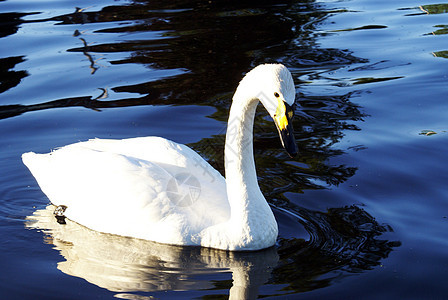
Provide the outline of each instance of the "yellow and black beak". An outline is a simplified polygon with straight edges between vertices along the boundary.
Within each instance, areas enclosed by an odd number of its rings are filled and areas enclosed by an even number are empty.
[[[279,98],[278,100],[278,105],[274,117],[274,121],[279,132],[280,137],[282,145],[285,149],[291,158],[297,155],[298,151],[294,135],[292,123],[292,119],[294,115],[294,111],[292,107]]]

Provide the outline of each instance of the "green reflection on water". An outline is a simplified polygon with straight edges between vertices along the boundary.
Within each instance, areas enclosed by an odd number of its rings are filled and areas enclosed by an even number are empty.
[[[434,4],[430,5],[424,5],[420,6],[420,9],[424,12],[428,14],[440,14],[447,13],[448,11],[448,4]]]
[[[435,57],[448,58],[448,50],[443,50],[445,51],[441,51],[433,52],[433,54]]]

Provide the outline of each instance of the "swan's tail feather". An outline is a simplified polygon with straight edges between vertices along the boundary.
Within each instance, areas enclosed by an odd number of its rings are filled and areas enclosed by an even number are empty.
[[[35,170],[36,172],[39,168],[39,165],[41,165],[41,160],[39,157],[39,155],[33,152],[28,152],[23,154],[22,155],[22,160],[25,165],[30,171],[33,175],[35,177],[36,177]]]
[[[47,162],[46,155],[44,154],[37,154],[33,152],[28,152],[23,154],[22,155],[22,160],[23,162],[27,167],[35,178],[37,178],[39,171],[42,171],[48,168],[45,165],[46,160]]]
[[[58,205],[57,201],[53,200],[58,198],[50,196],[48,186],[51,186],[51,182],[56,180],[54,176],[48,176],[49,172],[49,169],[51,169],[51,165],[49,161],[49,154],[37,154],[33,152],[28,152],[23,154],[22,155],[22,160],[25,165],[30,171],[34,178],[35,178],[41,189],[47,196],[53,204]]]

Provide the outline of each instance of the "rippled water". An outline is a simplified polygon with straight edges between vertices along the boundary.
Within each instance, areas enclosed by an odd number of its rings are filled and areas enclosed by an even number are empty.
[[[448,270],[448,195],[447,191],[448,101],[448,4],[423,1],[328,1],[276,2],[182,1],[167,3],[147,1],[8,1],[0,1],[0,157],[1,165],[0,198],[0,295],[6,299],[33,298],[78,299],[119,297],[127,299],[223,297],[276,297],[380,299],[389,298],[422,299],[447,297],[448,289],[445,283]],[[275,127],[261,108],[257,112],[255,130],[255,156],[260,185],[276,216],[281,232],[275,248],[253,253],[230,253],[205,249],[175,247],[97,233],[69,221],[62,226],[51,216],[52,208],[19,157],[25,151],[47,152],[56,147],[91,138],[121,138],[156,135],[189,145],[223,172],[222,152],[227,115],[233,91],[245,72],[262,62],[282,62],[292,71],[297,87],[298,116],[294,122],[300,155],[292,161],[281,148]]]

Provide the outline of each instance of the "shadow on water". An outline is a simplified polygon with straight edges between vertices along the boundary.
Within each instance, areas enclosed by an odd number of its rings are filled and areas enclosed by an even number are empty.
[[[359,106],[350,101],[357,94],[353,92],[344,95],[313,96],[298,94],[298,116],[294,121],[300,154],[297,160],[289,162],[280,145],[275,129],[264,111],[257,110],[254,134],[254,148],[260,186],[273,207],[278,221],[293,215],[297,227],[305,227],[311,239],[280,237],[277,247],[254,253],[231,253],[206,249],[174,247],[96,233],[73,223],[64,226],[57,224],[51,214],[51,207],[36,212],[27,226],[44,230],[46,241],[55,245],[66,261],[57,264],[60,270],[116,292],[179,290],[207,290],[214,295],[230,288],[230,295],[258,295],[258,287],[266,282],[283,286],[279,294],[308,291],[330,285],[335,279],[374,268],[400,243],[380,239],[381,234],[392,230],[389,226],[379,224],[363,209],[355,206],[330,209],[324,213],[293,206],[283,194],[287,192],[301,193],[307,189],[322,189],[325,185],[338,185],[355,174],[357,167],[344,165],[330,166],[328,160],[345,152],[331,147],[342,138],[346,130],[360,130],[355,123],[367,117]],[[258,1],[255,9],[249,2],[207,1],[179,1],[173,5],[160,2],[136,1],[129,5],[108,6],[94,12],[76,8],[74,13],[51,18],[59,27],[66,24],[111,23],[116,25],[95,31],[103,33],[133,33],[158,32],[158,37],[92,45],[92,37],[84,34],[80,28],[73,33],[75,38],[83,39],[83,47],[66,50],[81,53],[89,60],[92,76],[96,71],[94,55],[106,53],[122,53],[121,58],[109,61],[112,65],[137,64],[161,70],[180,69],[186,71],[182,74],[162,79],[110,88],[116,94],[135,93],[140,97],[107,100],[108,89],[102,89],[101,96],[68,97],[31,105],[0,105],[0,118],[11,118],[27,112],[64,107],[84,107],[95,110],[144,105],[203,105],[216,107],[216,112],[210,117],[222,122],[226,122],[233,91],[244,72],[260,63],[277,61],[285,64],[292,72],[297,84],[302,76],[315,80],[321,79],[321,69],[335,69],[367,61],[353,56],[350,52],[337,49],[320,49],[315,42],[315,26],[337,11],[329,11],[312,1],[290,2]],[[223,152],[225,127],[220,133],[190,145],[223,173]],[[16,85],[27,75],[27,71],[12,71],[25,57],[11,57],[0,71],[0,88],[6,90]],[[44,20],[23,21],[21,15],[13,15],[13,21],[1,34],[13,34],[21,23],[48,21]],[[232,273],[233,281],[227,277],[211,280],[201,276],[217,272]]]

